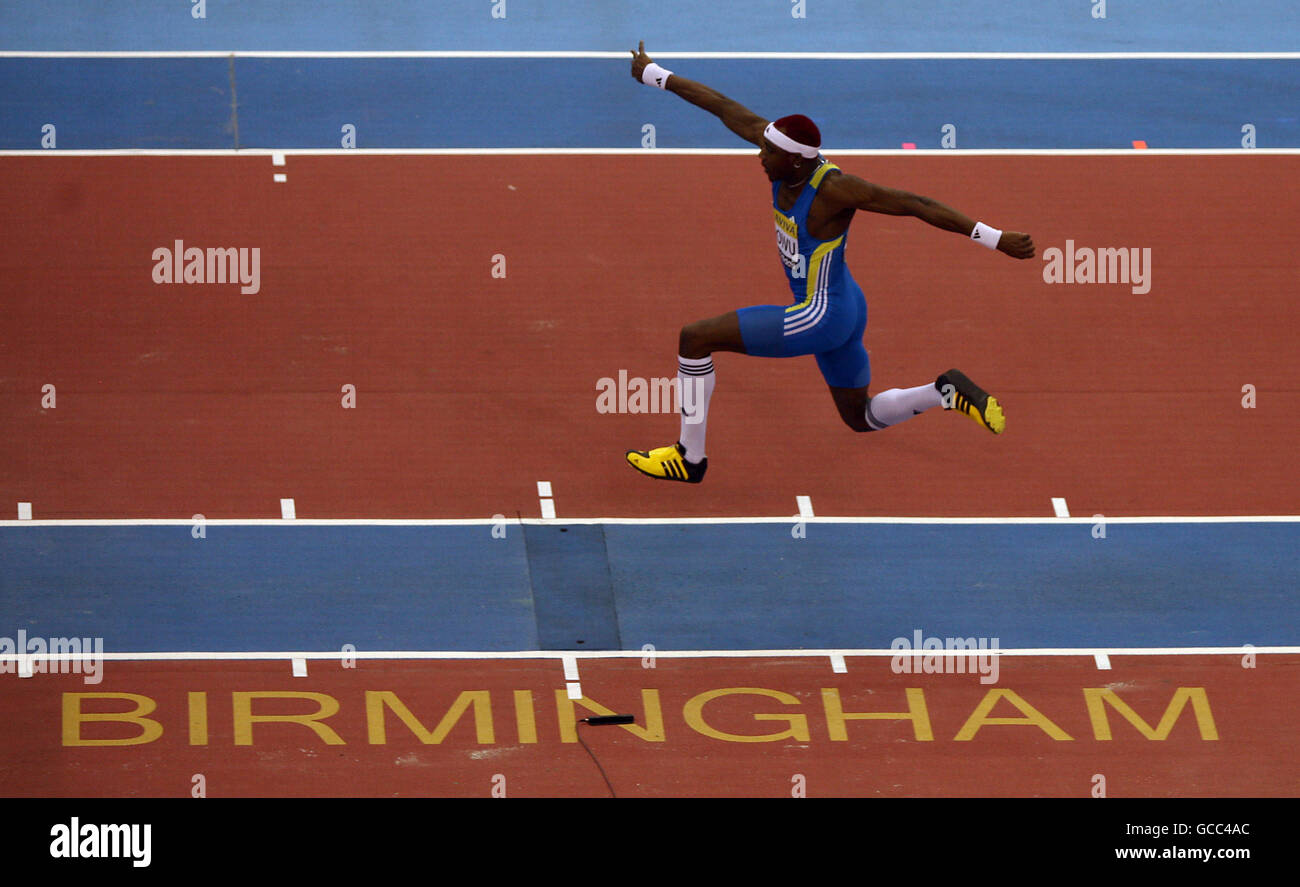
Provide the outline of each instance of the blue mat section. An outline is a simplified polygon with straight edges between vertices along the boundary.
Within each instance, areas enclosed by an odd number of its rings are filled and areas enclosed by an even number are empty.
[[[571,526],[535,525],[524,529],[538,640],[544,650],[621,650],[617,615],[607,556],[604,527],[600,525],[575,525]]]
[[[194,539],[186,526],[125,527],[0,530],[0,610],[10,638],[20,628],[38,637],[102,637],[107,651],[334,651],[349,643],[359,650],[447,649],[536,649],[537,642],[522,533],[510,532],[505,539],[492,539],[489,527],[208,527],[204,539]]]
[[[231,62],[225,59],[31,59],[1,58],[0,69],[0,147],[8,149],[40,149],[43,124],[55,125],[58,149],[139,148],[191,149],[235,147],[231,101]]]
[[[203,19],[193,17],[194,0],[105,0],[89,5],[82,0],[30,0],[0,5],[0,32],[5,48],[28,50],[541,50],[622,50],[644,38],[649,49],[690,51],[1247,51],[1300,49],[1300,13],[1290,0],[1150,2],[1079,0],[803,0],[504,0],[334,0],[325,4],[309,0],[206,0]]]
[[[639,85],[628,76],[628,62],[596,59],[237,59],[232,66],[226,59],[9,59],[0,60],[0,149],[39,148],[42,124],[58,126],[58,148],[340,148],[342,125],[355,125],[357,147],[370,148],[640,148],[645,123],[654,124],[658,148],[745,148],[716,118],[676,97]],[[1254,124],[1258,147],[1300,147],[1300,62],[1285,60],[1012,60],[772,61],[683,59],[673,67],[730,95],[766,117],[802,112],[819,121],[828,150],[899,148],[904,141],[938,149],[944,124],[956,126],[957,149],[1024,148],[1127,148],[1138,138],[1155,148],[1241,148],[1242,124]]]
[[[1186,646],[1289,645],[1300,640],[1300,563],[1293,554],[1300,541],[1300,524],[1109,525],[1104,539],[1094,539],[1089,525],[943,525],[811,524],[804,539],[793,539],[789,525],[607,527],[624,643],[633,649],[647,642],[663,649],[733,648],[889,648],[893,639],[922,630],[926,636],[999,638],[1000,647]],[[695,553],[693,557],[663,558],[662,551]]]
[[[361,650],[503,650],[621,648],[700,649],[888,648],[895,637],[997,637],[1000,647],[1266,646],[1300,644],[1300,523],[1110,524],[1101,540],[1084,524],[984,525],[809,524],[804,538],[792,538],[790,524],[681,525],[548,526],[493,539],[489,527],[293,526],[209,527],[207,539],[191,539],[189,527],[12,527],[0,529],[0,634],[12,637],[22,628],[32,637],[102,637],[108,651],[327,651],[351,643]]]

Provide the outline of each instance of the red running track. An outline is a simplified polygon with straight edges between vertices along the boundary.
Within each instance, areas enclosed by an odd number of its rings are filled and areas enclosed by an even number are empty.
[[[289,156],[286,184],[273,184],[269,157],[11,157],[0,160],[5,250],[0,266],[4,321],[0,342],[0,502],[33,501],[35,517],[279,517],[278,499],[295,497],[299,517],[471,517],[538,512],[535,481],[552,481],[559,516],[792,515],[800,493],[823,515],[1051,515],[1050,497],[1065,496],[1074,515],[1295,514],[1300,484],[1288,458],[1300,428],[1300,389],[1294,380],[1297,260],[1288,220],[1300,213],[1297,156],[848,157],[843,168],[878,182],[927,194],[995,225],[1030,231],[1039,247],[1150,247],[1152,288],[1141,296],[1125,285],[1046,285],[1041,258],[1018,263],[912,220],[860,214],[850,234],[849,263],[869,297],[873,390],[924,383],[949,366],[961,367],[1005,401],[1010,428],[997,439],[955,415],[927,415],[883,434],[856,435],[841,425],[811,358],[779,361],[721,354],[709,425],[710,478],[699,488],[654,483],[625,467],[622,452],[675,440],[676,416],[598,414],[597,381],[608,376],[672,377],[679,326],[741,305],[788,301],[773,246],[767,185],[753,157],[635,156]],[[261,292],[244,296],[235,285],[153,284],[153,250],[180,240],[194,247],[259,247]],[[356,386],[357,409],[340,407],[343,385]],[[57,407],[42,409],[42,386],[55,385]],[[1257,407],[1242,408],[1242,386],[1256,386]],[[491,276],[496,255],[505,256],[506,278]]]
[[[1103,783],[1108,797],[1239,797],[1292,795],[1298,775],[1292,742],[1300,720],[1293,702],[1300,656],[1260,655],[1254,668],[1243,668],[1240,656],[1112,656],[1110,671],[1099,671],[1090,657],[1002,657],[996,683],[982,685],[978,674],[897,674],[888,657],[847,657],[847,673],[834,674],[827,658],[658,659],[651,670],[639,659],[579,660],[583,702],[569,704],[559,660],[360,661],[352,670],[335,661],[311,660],[306,677],[291,677],[289,662],[107,662],[101,683],[89,685],[72,673],[0,678],[1,796],[12,797],[188,796],[201,773],[208,797],[391,796],[602,796],[610,791],[574,733],[580,729],[618,796],[790,796],[798,787],[809,796],[1089,796]],[[635,713],[633,727],[579,727],[573,719],[593,713]],[[85,718],[111,712],[138,712],[136,720]],[[861,719],[863,713],[910,714],[911,718]]]

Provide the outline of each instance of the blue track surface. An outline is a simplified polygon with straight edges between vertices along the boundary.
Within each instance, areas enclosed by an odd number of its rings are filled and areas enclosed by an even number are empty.
[[[740,51],[1292,51],[1300,49],[1300,10],[1291,0],[1259,0],[1225,3],[1215,0],[1106,0],[1103,19],[1099,0],[804,0],[584,0],[339,0],[322,4],[311,0],[206,0],[204,19],[193,18],[193,0],[41,0],[0,4],[0,32],[6,48],[25,50],[386,50],[623,50],[644,39],[649,50]]]
[[[487,147],[640,148],[645,124],[654,124],[658,148],[741,148],[746,146],[708,113],[631,80],[627,61],[599,59],[164,59],[0,58],[0,149],[39,149],[43,123],[56,124],[60,149],[151,148],[339,148],[343,123],[356,126],[357,148],[483,148]],[[671,66],[732,96],[770,119],[798,111],[820,122],[827,150],[899,148],[903,142],[939,149],[942,126],[955,125],[958,149],[1021,148],[1127,148],[1138,138],[1155,148],[1241,148],[1243,123],[1255,126],[1258,147],[1300,147],[1300,62],[1289,60],[740,60],[680,59]]]
[[[297,526],[209,526],[206,539],[193,539],[187,526],[0,528],[0,608],[9,631],[42,637],[101,636],[108,651],[329,651],[351,642],[360,650],[491,651],[545,649],[767,649],[884,648],[919,629],[929,636],[998,638],[1001,648],[1289,645],[1300,621],[1299,523],[1114,524],[1097,540],[1087,524],[979,525],[813,524],[796,540],[789,525],[777,524],[547,526],[511,527],[505,539],[493,538],[489,527]]]

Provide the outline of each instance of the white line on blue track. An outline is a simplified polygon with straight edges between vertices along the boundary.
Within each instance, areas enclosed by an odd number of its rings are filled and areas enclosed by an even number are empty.
[[[308,156],[521,156],[544,155],[571,156],[598,155],[742,156],[751,157],[754,152],[752,148],[707,148],[557,147],[381,148],[304,148],[282,147],[277,149],[263,148],[151,149],[131,148],[109,149],[26,149],[0,150],[0,158],[29,156],[58,157],[96,157],[155,156],[162,157],[207,156],[254,157],[281,153]],[[1044,148],[982,149],[867,149],[826,146],[823,152],[829,156],[931,156],[958,157],[993,156],[1281,156],[1300,154],[1300,147],[1266,148],[1090,148],[1068,149]]]
[[[662,59],[859,61],[864,60],[1240,60],[1300,60],[1300,52],[1031,52],[821,52],[741,51],[655,51],[654,58]],[[610,59],[630,61],[629,50],[589,50],[440,50],[418,51],[321,51],[301,50],[279,51],[234,50],[168,51],[19,51],[0,51],[0,58],[83,58],[106,59],[172,58],[407,59]]]
[[[262,651],[106,652],[88,658],[84,653],[40,654],[0,653],[0,661],[18,661],[20,669],[24,660],[40,659],[44,661],[83,661],[89,658],[120,661],[279,661],[299,659],[337,661],[341,654],[336,651]],[[1242,646],[1235,647],[1105,648],[1032,648],[985,650],[981,654],[1015,657],[1042,657],[1053,656],[1082,657],[1141,656],[1203,656],[1300,655],[1300,646]],[[351,651],[348,658],[377,660],[538,660],[643,658],[645,653],[638,650],[580,651]],[[765,650],[655,650],[655,657],[682,659],[784,658],[897,657],[901,651],[894,649],[795,649]],[[934,650],[911,652],[902,655],[917,656],[967,657],[971,650]]]
[[[971,525],[1028,525],[1093,524],[1093,517],[917,517],[895,516],[807,516],[805,522],[823,524]],[[409,519],[326,518],[296,519],[288,523],[285,519],[259,518],[209,519],[204,522],[209,526],[263,526],[267,527],[340,526],[496,526],[502,520],[491,518]],[[506,519],[507,523],[517,525],[701,525],[789,523],[789,516],[745,516],[741,517],[572,518],[556,519]],[[1300,523],[1300,515],[1222,515],[1218,516],[1107,516],[1107,524],[1202,524],[1225,523]],[[79,519],[0,520],[0,528],[13,527],[34,528],[80,526],[193,526],[193,518],[131,518]]]

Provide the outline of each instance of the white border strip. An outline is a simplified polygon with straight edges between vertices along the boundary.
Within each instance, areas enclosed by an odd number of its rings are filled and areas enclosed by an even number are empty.
[[[104,653],[89,657],[84,653],[39,654],[0,653],[0,662],[37,658],[46,661],[84,660],[88,658],[121,661],[244,661],[257,660],[280,661],[293,659],[339,661],[344,658],[376,660],[500,660],[611,659],[643,658],[645,654],[640,649],[609,651],[356,651],[345,654],[339,651],[163,652]],[[1228,647],[1112,648],[1031,648],[976,651],[966,650],[944,650],[900,652],[896,649],[839,649],[655,651],[655,657],[680,659],[783,658],[875,657],[918,656],[968,657],[972,654],[1027,657],[1067,656],[1071,657],[1124,656],[1181,656],[1300,655],[1300,646],[1243,646]]]
[[[1093,524],[1092,517],[993,517],[811,516],[800,519],[805,522],[823,524],[1010,525],[1026,525]],[[255,526],[278,527],[347,526],[499,526],[502,520],[491,518],[416,519],[318,518],[287,520],[268,518],[210,519],[204,521],[206,526]],[[506,522],[515,525],[715,525],[738,524],[788,524],[791,517],[741,517],[649,518],[566,518],[562,519],[506,518]],[[1224,516],[1107,516],[1107,524],[1202,524],[1225,523],[1300,523],[1300,515],[1228,515]],[[16,527],[129,526],[194,526],[193,518],[117,519],[79,519],[0,520],[0,528]]]
[[[1300,60],[1300,51],[1265,52],[1170,51],[1166,52],[1044,52],[1022,51],[948,52],[898,52],[894,51],[856,52],[707,51],[655,51],[654,58],[661,59],[767,60],[817,60],[840,61],[881,60],[1273,60]],[[435,50],[413,51],[211,50],[185,51],[41,51],[11,50],[0,52],[0,58],[78,58],[111,59],[166,58],[204,58],[367,59],[613,59],[630,62],[630,50],[607,51],[559,50]]]
[[[308,156],[522,156],[544,155],[567,156],[605,155],[676,156],[753,156],[753,148],[678,148],[596,147],[559,148],[550,147],[368,148],[307,148],[285,147],[276,149],[262,148],[157,149],[129,148],[99,149],[26,149],[0,150],[0,157],[136,157],[267,156],[277,152]],[[876,149],[823,147],[824,154],[838,156],[935,156],[958,157],[999,156],[1271,156],[1300,154],[1300,147],[1260,148],[1160,148],[1136,149],[1129,147],[1104,148],[944,149]]]

